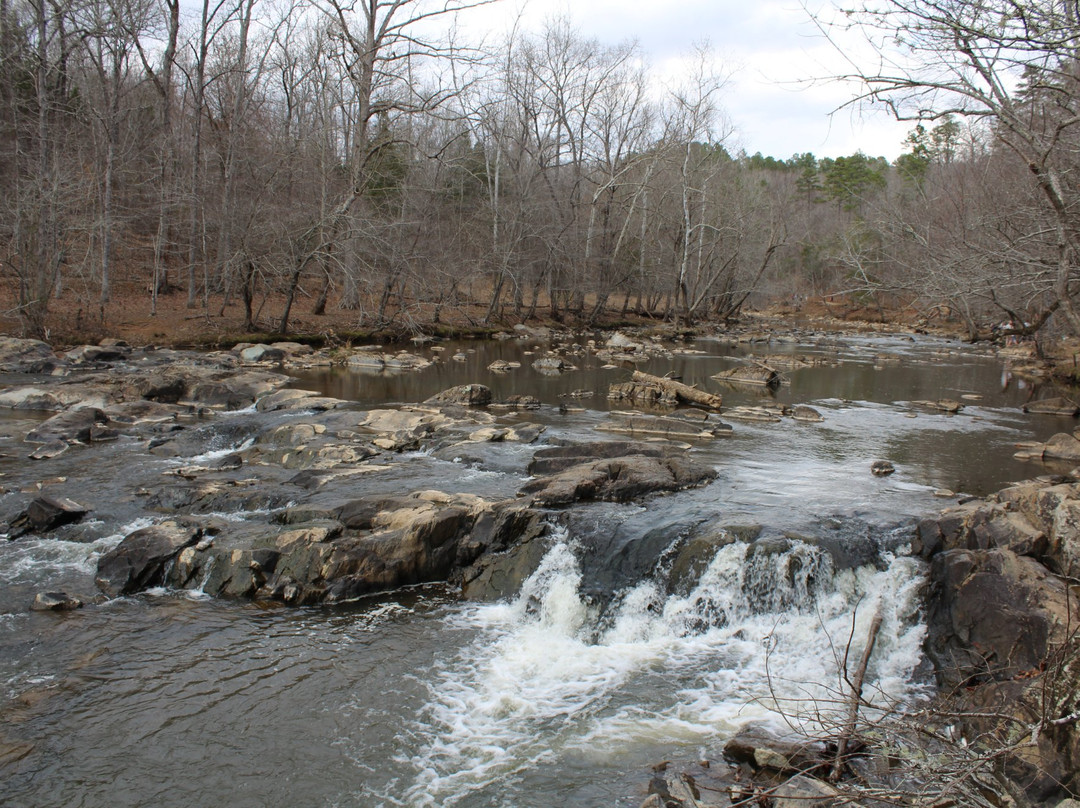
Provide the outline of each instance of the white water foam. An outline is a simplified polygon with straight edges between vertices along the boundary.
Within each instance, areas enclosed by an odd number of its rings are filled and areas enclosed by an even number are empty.
[[[892,559],[885,570],[866,568],[833,574],[831,560],[823,551],[800,543],[783,552],[752,554],[747,544],[734,544],[719,550],[695,586],[685,595],[666,595],[651,581],[627,591],[602,619],[580,593],[581,575],[571,543],[563,538],[550,552],[513,602],[467,607],[456,617],[480,632],[476,640],[442,668],[430,684],[431,702],[414,733],[421,742],[419,752],[407,761],[417,774],[402,803],[415,806],[468,804],[468,796],[524,771],[564,756],[609,763],[649,745],[700,747],[726,738],[735,728],[751,720],[780,724],[777,708],[795,719],[838,703],[840,660],[851,635],[850,668],[857,664],[873,613],[880,607],[884,618],[867,680],[866,696],[888,704],[912,699],[920,692],[911,675],[920,659],[924,629],[918,620],[919,563],[907,558]]]
[[[93,575],[96,571],[99,558],[114,548],[129,534],[154,523],[151,518],[139,518],[123,526],[117,532],[90,542],[72,542],[49,538],[25,537],[4,547],[4,563],[0,565],[0,581],[10,584],[18,584],[46,582],[60,573],[71,572]]]

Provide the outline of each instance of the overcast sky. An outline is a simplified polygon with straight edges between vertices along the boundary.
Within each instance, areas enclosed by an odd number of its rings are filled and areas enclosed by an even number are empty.
[[[473,12],[475,23],[503,31],[520,12],[525,29],[538,31],[546,17],[567,15],[582,35],[612,45],[632,38],[640,44],[658,75],[672,75],[679,70],[679,59],[696,43],[707,38],[732,76],[723,101],[735,131],[732,151],[743,149],[784,159],[798,152],[812,152],[819,157],[836,157],[862,151],[871,156],[897,157],[911,124],[898,124],[879,112],[843,109],[833,112],[851,98],[852,88],[833,82],[807,82],[842,71],[842,59],[811,23],[801,0],[506,0]],[[809,0],[809,6],[820,7],[828,0]]]

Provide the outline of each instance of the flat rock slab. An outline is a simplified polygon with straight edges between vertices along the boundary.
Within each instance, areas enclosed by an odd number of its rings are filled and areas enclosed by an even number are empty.
[[[714,468],[680,457],[656,457],[637,454],[628,456],[597,460],[573,466],[561,472],[535,480],[523,486],[520,493],[530,496],[534,507],[557,507],[569,505],[579,501],[602,500],[620,502],[629,502],[652,493],[676,491],[708,482],[718,475]]]

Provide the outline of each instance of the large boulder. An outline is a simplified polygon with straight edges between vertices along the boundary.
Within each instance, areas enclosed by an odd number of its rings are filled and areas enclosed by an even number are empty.
[[[193,524],[170,520],[156,525],[138,530],[128,535],[113,549],[99,559],[95,581],[97,585],[107,596],[114,597],[135,593],[164,583],[166,568],[184,548],[197,543],[201,535],[201,530]]]
[[[933,559],[930,569],[927,652],[934,663],[941,684],[948,687],[1005,679],[1039,670],[1047,658],[1051,645],[1062,640],[1070,623],[1069,593],[1066,584],[1037,561],[1003,549],[983,550],[956,549],[938,553]]]

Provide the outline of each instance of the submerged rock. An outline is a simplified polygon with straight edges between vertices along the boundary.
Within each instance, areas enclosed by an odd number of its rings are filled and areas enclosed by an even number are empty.
[[[1061,397],[1055,397],[1029,402],[1023,406],[1023,412],[1033,414],[1045,414],[1075,417],[1080,413],[1080,407],[1074,401]]]
[[[30,607],[31,611],[72,611],[82,608],[84,604],[82,600],[71,596],[61,591],[37,593]]]
[[[882,460],[877,460],[872,463],[870,468],[871,472],[874,476],[882,477],[891,475],[896,471],[895,467],[890,461]]]

